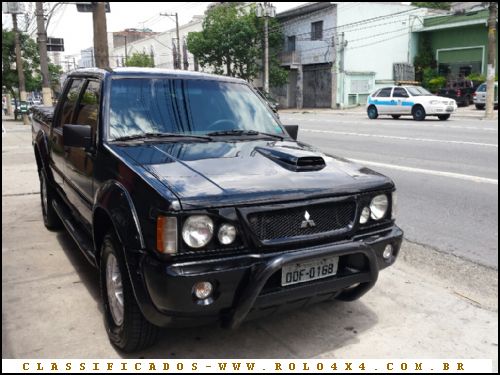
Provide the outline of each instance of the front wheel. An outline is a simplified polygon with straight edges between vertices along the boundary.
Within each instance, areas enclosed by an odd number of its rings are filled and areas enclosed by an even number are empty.
[[[136,301],[128,275],[122,250],[122,246],[115,235],[109,232],[104,238],[101,251],[100,268],[100,278],[101,296],[103,303],[105,324],[109,339],[113,345],[124,352],[133,352],[147,347],[153,344],[157,337],[158,329],[144,318]]]
[[[439,120],[444,121],[449,119],[450,118],[450,114],[445,114],[447,115],[438,115]]]
[[[377,119],[378,115],[378,112],[376,107],[372,105],[372,106],[369,107],[367,111],[368,117],[371,119]]]
[[[421,121],[425,120],[426,114],[425,110],[422,106],[418,105],[419,106],[415,106],[412,110],[412,113],[413,119],[417,121]]]

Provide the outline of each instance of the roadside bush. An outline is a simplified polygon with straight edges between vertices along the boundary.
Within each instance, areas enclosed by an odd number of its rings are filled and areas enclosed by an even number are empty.
[[[446,78],[442,76],[438,76],[429,80],[428,85],[428,90],[434,93],[438,91],[446,85]]]

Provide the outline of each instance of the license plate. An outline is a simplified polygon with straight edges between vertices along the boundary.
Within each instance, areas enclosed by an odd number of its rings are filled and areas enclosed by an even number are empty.
[[[283,266],[282,271],[282,276],[281,285],[285,286],[315,280],[331,276],[337,273],[339,257],[334,257],[319,258],[308,262],[291,264]]]
[[[455,109],[451,106],[448,106],[446,109],[447,112],[453,112],[454,110]]]

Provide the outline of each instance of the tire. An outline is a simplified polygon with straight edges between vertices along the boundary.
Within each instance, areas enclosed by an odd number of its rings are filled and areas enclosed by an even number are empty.
[[[470,99],[467,95],[464,99],[464,107],[468,107],[470,104]]]
[[[54,194],[51,188],[48,184],[46,174],[43,170],[39,170],[40,188],[40,193],[42,214],[45,227],[50,230],[57,230],[62,227],[62,223],[53,206],[52,202]]]
[[[425,120],[426,114],[425,109],[420,105],[418,105],[413,107],[412,112],[413,119],[417,121],[421,121]]]
[[[402,115],[391,115],[393,119],[399,119],[401,116]]]
[[[485,105],[483,104],[475,104],[476,109],[481,110],[483,110],[485,107]]]
[[[134,295],[132,289],[120,243],[114,233],[107,233],[105,237],[101,248],[100,267],[100,286],[103,305],[105,325],[110,342],[117,348],[122,351],[128,353],[143,349],[153,344],[156,340],[158,332],[158,328],[145,319],[137,303]],[[111,291],[108,294],[108,289],[114,288],[115,292]]]
[[[376,107],[372,105],[373,106],[369,106],[367,110],[368,117],[371,119],[377,119],[378,117],[378,112]]]
[[[449,119],[450,118],[450,114],[446,114],[444,115],[438,115],[439,120],[444,121]]]

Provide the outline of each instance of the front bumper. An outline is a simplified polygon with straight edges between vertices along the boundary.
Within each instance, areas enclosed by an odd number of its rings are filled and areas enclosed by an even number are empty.
[[[388,229],[356,237],[349,241],[306,248],[289,252],[255,253],[215,259],[166,264],[146,254],[140,261],[139,272],[132,278],[134,291],[142,311],[146,318],[154,324],[162,327],[201,325],[219,321],[224,325],[233,328],[238,326],[245,320],[306,305],[335,297],[346,300],[354,300],[369,290],[376,282],[379,270],[393,264],[399,252],[403,236],[402,230],[395,226]],[[280,282],[282,265],[297,262],[301,262],[332,255],[339,256],[339,267],[336,275],[314,281],[282,287]],[[193,285],[200,281],[210,281],[215,287],[213,297],[208,304],[195,298],[192,292]],[[393,256],[388,260],[383,260],[382,253],[388,243],[394,247]]]
[[[452,105],[444,105],[438,104],[440,105],[432,105],[426,110],[426,114],[429,115],[441,115],[452,114],[456,112],[458,108],[456,104]]]

